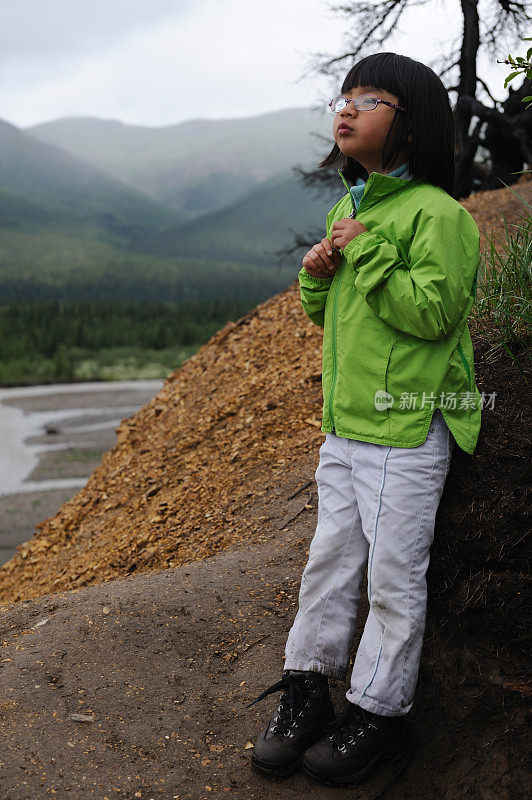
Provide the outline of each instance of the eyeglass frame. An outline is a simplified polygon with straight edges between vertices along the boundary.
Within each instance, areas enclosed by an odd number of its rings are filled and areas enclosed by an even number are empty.
[[[328,105],[332,113],[341,113],[344,109],[340,109],[340,111],[335,111],[333,108],[333,104],[337,102],[341,98],[345,100],[344,108],[348,105],[349,102],[352,102],[357,111],[368,111],[375,110],[380,102],[381,103],[406,113],[405,109],[389,101],[374,97],[370,93],[365,95],[361,95],[357,98],[346,98],[342,95],[337,96],[330,101]],[[357,100],[361,97],[367,97],[367,96],[371,97],[375,102],[375,106],[371,109],[358,108],[356,104]]]

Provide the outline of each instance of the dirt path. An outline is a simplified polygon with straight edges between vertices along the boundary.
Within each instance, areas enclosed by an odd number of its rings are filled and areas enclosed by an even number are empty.
[[[415,705],[411,713],[411,731],[418,744],[414,758],[383,795],[384,788],[401,764],[389,763],[358,790],[338,791],[315,783],[302,772],[282,781],[265,778],[251,771],[247,742],[256,738],[278,700],[278,693],[247,710],[245,706],[281,675],[285,639],[295,613],[299,581],[313,530],[316,498],[309,509],[296,520],[289,532],[271,541],[229,551],[201,562],[157,573],[139,575],[7,607],[0,611],[0,795],[3,800],[77,800],[135,798],[162,800],[198,800],[228,797],[244,800],[278,797],[305,800],[345,797],[396,800],[478,798],[500,800],[526,796],[522,760],[525,715],[520,695],[489,682],[489,654],[477,652],[473,671],[466,661],[472,659],[456,631],[442,631],[432,624],[428,625]],[[333,682],[333,696],[337,712],[342,711],[347,686]],[[73,721],[71,714],[85,714],[94,721]],[[356,646],[368,608],[362,608]]]

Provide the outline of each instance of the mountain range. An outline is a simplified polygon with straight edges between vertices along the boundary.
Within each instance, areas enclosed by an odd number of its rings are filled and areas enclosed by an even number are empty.
[[[64,151],[109,175],[145,193],[154,199],[191,217],[221,209],[238,200],[265,181],[287,175],[295,164],[309,166],[324,158],[314,134],[329,137],[332,145],[330,118],[309,109],[288,109],[249,118],[222,120],[195,120],[158,128],[128,125],[115,120],[102,120],[90,118],[65,118],[27,128],[25,132],[42,142],[60,147]]]
[[[300,258],[276,268],[277,254],[291,243],[293,232],[323,234],[325,215],[333,199],[324,193],[318,198],[294,176],[293,166],[314,167],[331,148],[330,120],[307,109],[291,109],[239,120],[196,120],[159,128],[126,125],[118,121],[89,118],[64,118],[22,130],[0,119],[0,291],[6,299],[35,299],[43,292],[48,297],[92,296],[105,276],[111,294],[126,291],[127,297],[143,295],[135,280],[147,286],[150,273],[166,298],[171,285],[175,296],[176,278],[186,276],[194,284],[198,279],[203,287],[198,296],[208,292],[208,276],[216,271],[233,272],[241,285],[241,265],[253,273],[253,282],[261,281],[268,266],[268,293],[275,287],[281,289],[298,273]],[[130,288],[126,290],[123,278],[129,267]],[[117,264],[123,277],[116,282]],[[339,180],[338,198],[344,191]]]

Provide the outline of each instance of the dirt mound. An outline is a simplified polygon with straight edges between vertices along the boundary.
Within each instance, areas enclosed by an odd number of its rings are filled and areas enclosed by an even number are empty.
[[[284,528],[301,507],[277,508],[270,504],[272,493],[279,482],[286,482],[302,460],[315,455],[324,435],[320,432],[321,398],[321,329],[311,324],[301,308],[297,281],[292,287],[262,304],[237,322],[228,324],[166,381],[162,391],[147,405],[119,426],[117,445],[105,455],[86,486],[54,516],[44,521],[31,541],[20,547],[14,558],[0,569],[0,602],[12,602],[139,572],[165,568],[204,558],[242,541],[257,541]],[[463,202],[482,229],[499,224],[503,211],[511,223],[522,210],[521,204],[508,189],[482,193]],[[515,190],[532,201],[532,181],[525,179]],[[501,390],[495,373],[493,386],[479,386],[480,391]],[[506,420],[512,425],[506,405]],[[482,448],[477,455],[483,464]]]
[[[501,189],[478,193],[462,201],[462,205],[466,208],[476,221],[481,234],[481,249],[483,249],[486,242],[486,233],[503,240],[505,239],[504,214],[509,225],[519,224],[520,218],[524,211],[523,204],[519,199],[520,198],[532,205],[532,174],[525,174],[520,177],[517,182],[508,189]]]
[[[164,568],[203,558],[235,543],[260,538],[275,514],[274,531],[283,526],[284,511],[269,504],[277,482],[287,478],[307,454],[315,454],[322,436],[318,414],[321,404],[320,333],[307,323],[294,287],[262,304],[236,323],[229,323],[167,380],[161,392],[147,405],[119,426],[117,445],[105,455],[86,486],[53,517],[43,522],[36,536],[0,571],[1,601],[18,600],[142,571]]]

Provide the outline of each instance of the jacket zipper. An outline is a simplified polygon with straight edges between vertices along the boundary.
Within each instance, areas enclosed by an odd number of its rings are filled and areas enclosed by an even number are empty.
[[[340,277],[338,277],[333,306],[332,337],[333,359],[333,375],[329,397],[329,410],[332,426],[332,432],[335,433],[335,427],[332,409],[332,397],[336,381],[337,373],[336,342],[336,312],[340,283]]]
[[[332,432],[335,433],[335,427],[332,409],[332,399],[336,382],[337,374],[336,338],[336,315],[338,298],[341,281],[341,271],[338,275],[333,306],[332,333],[333,365],[333,375],[329,397],[329,410],[332,426]],[[353,208],[350,217],[355,218],[357,211],[346,180],[340,170],[338,170],[341,178],[349,193]]]

